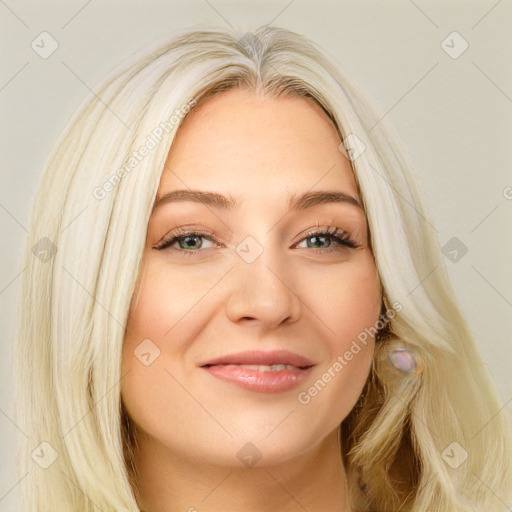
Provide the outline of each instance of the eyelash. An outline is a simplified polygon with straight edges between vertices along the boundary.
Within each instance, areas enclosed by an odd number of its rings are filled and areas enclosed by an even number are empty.
[[[322,235],[326,235],[336,240],[340,245],[350,249],[355,249],[361,247],[361,245],[352,240],[348,234],[343,230],[334,226],[330,226],[326,228],[311,230],[297,244],[310,237]],[[210,241],[215,242],[212,234],[201,230],[189,230],[177,228],[162,239],[154,248],[158,250],[163,250],[171,246],[178,241],[189,236],[198,236],[210,239]],[[192,256],[200,252],[204,251],[204,249],[195,250],[177,249],[173,250],[184,253],[188,256]],[[320,252],[329,254],[337,251],[335,248],[318,248]]]

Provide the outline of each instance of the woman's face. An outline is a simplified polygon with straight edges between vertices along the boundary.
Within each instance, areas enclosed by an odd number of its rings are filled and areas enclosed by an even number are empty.
[[[367,226],[349,161],[338,148],[340,141],[331,122],[312,100],[301,98],[263,99],[248,91],[232,90],[216,95],[188,115],[178,132],[161,178],[154,209],[149,222],[142,268],[132,301],[122,360],[122,399],[132,420],[158,450],[170,457],[230,466],[275,464],[305,453],[334,432],[356,403],[369,373],[375,341],[370,337],[362,344],[356,337],[379,320],[381,300],[375,264],[368,245]],[[320,191],[340,196],[317,195]]]

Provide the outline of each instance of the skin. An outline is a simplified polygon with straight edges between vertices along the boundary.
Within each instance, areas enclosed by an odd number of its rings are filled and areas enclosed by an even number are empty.
[[[313,385],[348,349],[359,333],[377,322],[382,302],[374,259],[368,244],[368,228],[362,208],[345,202],[321,204],[296,213],[287,210],[288,194],[322,190],[343,192],[361,201],[348,159],[338,150],[340,140],[332,123],[313,100],[302,98],[264,98],[251,91],[236,89],[217,94],[187,115],[175,138],[160,181],[157,198],[178,188],[214,191],[238,200],[239,206],[231,211],[189,201],[162,204],[154,209],[148,225],[147,240],[137,286],[132,300],[122,358],[122,399],[136,429],[135,464],[138,472],[139,506],[147,512],[197,511],[352,511],[347,501],[347,482],[338,439],[338,426],[353,408],[369,374],[375,341],[370,338],[366,346],[307,404],[301,404],[296,396]],[[291,390],[272,394],[255,392],[213,377],[197,365],[217,356],[252,349],[269,350],[285,348],[311,358],[316,364],[306,382]],[[178,241],[165,250],[154,248],[165,235],[186,223],[214,235]],[[342,228],[361,247],[349,248],[328,237],[306,236],[305,231],[318,225]],[[235,248],[249,235],[260,244],[264,252],[250,264],[240,257]],[[146,367],[133,353],[145,338],[160,350],[159,356]],[[262,456],[255,465],[245,466],[236,454],[251,442]],[[192,246],[199,254],[184,254]]]

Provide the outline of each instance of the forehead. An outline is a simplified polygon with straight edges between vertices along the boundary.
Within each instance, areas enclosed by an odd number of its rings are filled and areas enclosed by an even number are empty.
[[[250,201],[262,196],[278,200],[283,194],[300,193],[315,189],[335,189],[359,197],[350,162],[339,150],[340,139],[334,126],[321,107],[313,99],[296,96],[284,98],[264,97],[248,90],[232,89],[212,96],[189,113],[178,130],[169,153],[159,186],[158,197],[173,190],[186,188],[218,191]]]

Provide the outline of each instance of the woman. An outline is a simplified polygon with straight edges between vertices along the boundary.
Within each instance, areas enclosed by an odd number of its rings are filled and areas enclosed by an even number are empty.
[[[28,434],[19,459],[27,506],[31,510],[104,510],[152,512],[182,510],[435,511],[498,510],[508,496],[510,440],[499,402],[449,285],[441,253],[409,166],[392,132],[322,50],[302,36],[283,29],[264,27],[244,35],[221,29],[186,29],[132,58],[108,76],[71,119],[48,162],[34,205],[20,297],[17,360],[19,379],[17,419]]]

